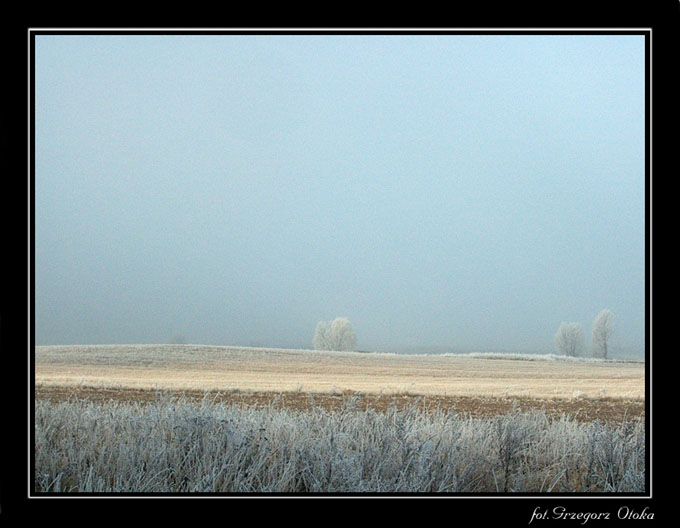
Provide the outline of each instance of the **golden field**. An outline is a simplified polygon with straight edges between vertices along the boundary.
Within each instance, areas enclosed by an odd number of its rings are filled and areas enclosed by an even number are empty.
[[[501,359],[468,355],[418,355],[300,350],[192,345],[95,345],[91,346],[39,346],[35,348],[35,387],[53,387],[57,386],[134,389],[277,392],[341,393],[348,391],[370,394],[416,394],[425,395],[534,398],[549,399],[599,398],[630,400],[643,400],[645,396],[645,364],[633,362],[557,360],[549,355],[539,359]]]

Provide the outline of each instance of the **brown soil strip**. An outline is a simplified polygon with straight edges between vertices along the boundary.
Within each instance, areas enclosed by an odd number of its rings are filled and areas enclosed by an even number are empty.
[[[206,398],[210,401],[258,407],[286,408],[296,410],[308,410],[315,406],[332,412],[352,403],[360,410],[372,409],[379,412],[394,406],[400,409],[413,405],[422,410],[428,411],[439,409],[447,411],[452,408],[461,415],[473,417],[490,417],[505,414],[513,410],[526,411],[536,410],[543,411],[551,418],[558,418],[564,415],[582,422],[597,420],[611,422],[621,422],[631,420],[645,420],[645,402],[637,400],[598,399],[572,399],[501,398],[433,395],[422,396],[410,394],[390,395],[345,392],[341,394],[297,392],[256,392],[234,391],[227,392],[207,391],[163,391],[163,398],[176,399],[182,397],[192,401],[200,401]],[[147,403],[158,400],[161,393],[152,390],[134,389],[108,389],[84,387],[38,386],[35,389],[35,399],[53,402],[73,401],[78,399],[96,402]]]

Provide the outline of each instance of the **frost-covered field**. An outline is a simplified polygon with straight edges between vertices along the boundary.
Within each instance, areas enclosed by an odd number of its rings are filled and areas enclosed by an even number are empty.
[[[472,358],[507,360],[542,361],[569,362],[574,363],[599,364],[601,365],[626,363],[644,365],[644,360],[628,359],[605,359],[589,357],[568,356],[553,354],[529,354],[509,353],[487,352],[471,352],[462,354],[442,354],[446,356],[464,356]]]
[[[491,419],[470,419],[451,412],[423,412],[414,408],[381,412],[358,410],[350,397],[340,412],[330,413],[318,407],[304,412],[270,408],[261,409],[208,402],[165,401],[161,398],[152,404],[95,404],[81,401],[55,404],[39,401],[35,403],[35,492],[273,493],[464,493],[527,492],[534,493],[609,492],[628,493],[645,492],[645,423],[631,422],[615,425],[596,422],[581,424],[566,417],[550,420],[541,412],[526,413],[514,412]]]
[[[425,411],[421,408],[360,409],[357,401],[348,396],[341,412],[314,405],[303,410],[290,407],[256,407],[235,403],[162,399],[143,402],[85,401],[35,402],[35,492],[107,492],[352,493],[615,492],[645,492],[645,424],[637,419],[614,423],[586,422],[564,414],[552,419],[543,411],[515,412],[485,418],[456,413],[455,408]],[[37,347],[35,357],[36,386],[84,388],[147,389],[217,391],[271,391],[313,395],[350,393],[448,395],[471,396],[483,403],[486,396],[607,400],[619,402],[644,399],[644,364],[546,356],[523,357],[491,354],[417,355],[181,345],[114,345],[110,346]]]
[[[345,352],[190,345],[100,345],[96,346],[63,346],[35,347],[35,382],[43,386],[78,386],[180,390],[220,390],[334,392],[355,391],[370,393],[398,393],[509,397],[561,398],[587,397],[592,398],[645,399],[645,364],[640,362],[595,360],[586,358],[567,358],[553,355],[463,354],[437,355]]]

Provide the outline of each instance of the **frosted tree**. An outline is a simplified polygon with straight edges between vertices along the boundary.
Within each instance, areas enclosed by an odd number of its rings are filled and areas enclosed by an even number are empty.
[[[613,331],[613,315],[611,311],[607,309],[603,309],[597,316],[593,324],[591,346],[593,357],[596,357],[605,359],[608,357],[609,345]]]
[[[321,350],[344,351],[356,349],[357,340],[350,321],[344,317],[339,317],[331,321],[320,321],[317,325],[313,341],[313,345],[316,350]]]
[[[555,336],[557,351],[559,355],[573,356],[577,356],[582,354],[585,347],[584,333],[582,327],[579,323],[567,322],[563,322],[560,326]]]
[[[324,321],[319,321],[316,327],[314,336],[313,341],[313,345],[315,350],[327,350],[328,337],[330,330],[330,326],[328,322]]]

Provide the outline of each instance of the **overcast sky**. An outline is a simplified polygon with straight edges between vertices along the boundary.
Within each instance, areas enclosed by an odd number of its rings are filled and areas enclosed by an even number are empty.
[[[603,307],[614,312],[616,345],[643,348],[645,309],[645,69],[643,36],[341,35],[37,36],[35,53],[35,344],[167,343],[181,335],[188,343],[310,347],[316,322],[344,315],[353,322],[360,350],[415,346],[554,351],[554,335],[563,320],[582,323],[588,342],[592,321]]]

